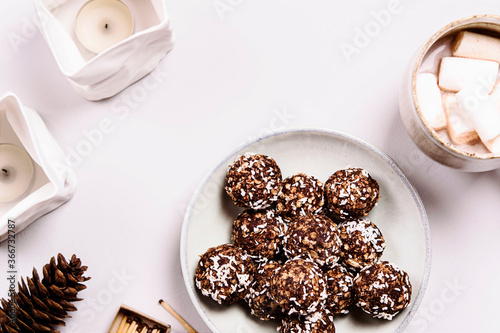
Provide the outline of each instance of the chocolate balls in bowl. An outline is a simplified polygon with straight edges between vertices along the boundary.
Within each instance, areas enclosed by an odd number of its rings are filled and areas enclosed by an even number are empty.
[[[354,281],[363,270],[378,263],[385,247],[385,241],[379,228],[366,217],[376,205],[380,196],[379,184],[366,170],[359,168],[346,168],[334,172],[323,185],[316,177],[300,172],[286,178],[276,187],[276,170],[281,170],[275,160],[262,154],[246,154],[239,157],[229,167],[226,177],[226,191],[236,205],[245,208],[235,218],[232,224],[231,235],[232,244],[223,244],[231,256],[215,254],[213,248],[202,255],[196,274],[196,285],[202,294],[222,304],[229,304],[244,301],[247,311],[257,319],[276,324],[280,332],[310,332],[335,331],[335,316],[344,316],[356,305],[360,307],[371,293],[362,293],[361,281],[358,285],[359,293],[355,292]],[[253,202],[255,189],[274,188],[266,193],[267,198]],[[274,177],[254,177],[258,173],[268,172]],[[233,252],[235,247],[241,251],[239,259]],[[246,258],[253,262],[253,268],[248,264]],[[369,314],[377,318],[378,314],[373,311]],[[220,266],[227,269],[221,273]],[[245,274],[252,275],[247,278],[242,278]],[[240,280],[245,281],[241,287]]]

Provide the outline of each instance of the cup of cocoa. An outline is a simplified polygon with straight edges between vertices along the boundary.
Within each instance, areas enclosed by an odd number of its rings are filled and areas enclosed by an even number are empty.
[[[405,71],[399,94],[400,116],[411,138],[424,153],[437,162],[455,169],[472,172],[480,172],[500,168],[500,16],[484,14],[463,18],[450,23],[437,32],[418,49]]]

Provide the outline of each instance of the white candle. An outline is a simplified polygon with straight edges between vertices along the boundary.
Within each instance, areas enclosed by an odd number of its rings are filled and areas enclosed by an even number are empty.
[[[33,172],[33,163],[26,151],[12,144],[0,144],[0,202],[7,202],[15,200],[24,194],[31,183]]]
[[[75,30],[78,40],[89,50],[95,53],[99,53],[127,38],[133,33],[134,26],[133,17],[129,9],[125,4],[118,0],[91,0],[84,5],[80,10],[76,18],[75,26]]]

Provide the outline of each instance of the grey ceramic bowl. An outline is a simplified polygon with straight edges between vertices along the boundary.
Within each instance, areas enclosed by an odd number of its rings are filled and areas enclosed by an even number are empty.
[[[183,276],[190,297],[197,311],[213,333],[275,333],[279,323],[275,321],[263,321],[251,315],[249,309],[243,303],[223,306],[202,295],[195,286],[194,277],[200,256],[210,247],[230,242],[232,223],[242,209],[235,206],[224,191],[225,177],[229,165],[239,156],[247,152],[256,152],[273,157],[280,167],[284,177],[300,172],[313,175],[324,183],[332,173],[349,165],[366,169],[380,184],[380,199],[375,208],[369,213],[368,218],[375,222],[383,233],[387,246],[381,259],[395,263],[409,274],[413,288],[413,292],[410,306],[391,321],[378,320],[358,311],[354,311],[350,315],[336,317],[335,326],[339,332],[374,333],[384,333],[403,332],[416,312],[424,294],[429,276],[431,261],[431,242],[429,225],[424,207],[418,195],[401,171],[389,157],[377,148],[361,140],[342,133],[320,129],[296,129],[273,134],[244,144],[225,157],[205,178],[196,191],[185,215],[180,246],[180,252]]]
[[[484,15],[476,15],[460,19],[447,25],[434,34],[416,53],[405,72],[402,84],[400,90],[399,102],[401,118],[411,138],[424,153],[436,161],[444,165],[457,169],[465,171],[478,172],[491,170],[500,168],[500,154],[483,154],[467,152],[443,140],[427,123],[422,116],[416,92],[416,77],[424,59],[427,53],[435,43],[462,30],[470,29],[491,31],[500,35],[500,16],[486,14]]]

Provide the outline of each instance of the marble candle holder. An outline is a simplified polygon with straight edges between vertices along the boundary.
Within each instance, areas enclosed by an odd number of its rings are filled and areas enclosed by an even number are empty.
[[[60,206],[71,198],[76,188],[76,178],[72,169],[67,165],[64,153],[50,133],[38,113],[33,109],[23,106],[18,97],[10,92],[0,98],[0,143],[12,144],[25,149],[33,161],[34,169],[31,184],[23,195],[12,201],[0,203],[0,241],[7,238],[9,220],[14,221],[16,234],[38,218]]]
[[[60,69],[76,92],[89,100],[100,100],[113,96],[154,70],[160,61],[173,46],[173,34],[166,6],[166,0],[121,0],[130,10],[134,19],[134,31],[131,36],[97,54],[85,48],[77,37],[75,30],[75,22],[79,11],[88,0],[35,0],[36,9],[40,17],[42,33],[52,52]]]

